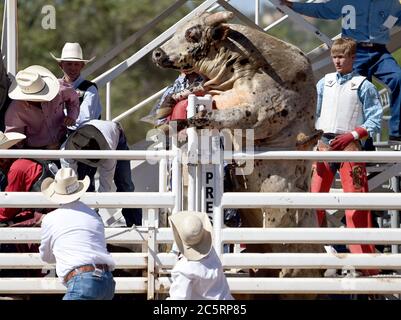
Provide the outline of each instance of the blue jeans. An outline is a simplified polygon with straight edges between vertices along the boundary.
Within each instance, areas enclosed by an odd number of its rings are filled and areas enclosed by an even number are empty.
[[[103,271],[101,275],[99,276],[94,275],[92,270],[91,272],[86,272],[80,273],[70,279],[67,283],[67,291],[62,300],[111,300],[114,296],[115,286],[115,282],[111,272],[107,272]]]
[[[374,76],[391,90],[391,118],[389,122],[389,134],[397,137],[401,136],[401,92],[400,94],[401,86],[401,68],[385,47],[376,49],[358,46],[356,57],[354,63],[354,70],[361,75],[366,76],[370,81],[373,75]]]
[[[134,192],[135,188],[131,175],[131,169],[129,160],[118,160],[116,166],[114,177],[114,182],[116,186],[116,192]],[[127,227],[131,227],[133,225],[142,225],[142,209],[138,208],[122,208],[122,214],[126,222]],[[123,131],[121,130],[119,142],[116,150],[129,150],[127,142],[126,137]]]

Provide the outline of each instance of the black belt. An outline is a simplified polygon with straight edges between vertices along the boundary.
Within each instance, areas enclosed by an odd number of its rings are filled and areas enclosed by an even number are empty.
[[[327,139],[331,139],[330,140],[335,138],[335,137],[339,135],[340,134],[327,133],[325,133],[321,136]]]
[[[386,45],[384,44],[375,43],[365,42],[359,42],[358,41],[357,46],[362,47],[376,49],[381,49],[386,48]]]

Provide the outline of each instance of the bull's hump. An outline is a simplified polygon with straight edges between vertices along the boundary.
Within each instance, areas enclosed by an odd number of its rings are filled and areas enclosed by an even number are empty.
[[[236,90],[229,90],[213,96],[213,100],[215,101],[216,107],[218,109],[226,109],[241,106],[239,105],[249,104],[251,98],[250,95],[249,90],[238,88],[234,89]]]

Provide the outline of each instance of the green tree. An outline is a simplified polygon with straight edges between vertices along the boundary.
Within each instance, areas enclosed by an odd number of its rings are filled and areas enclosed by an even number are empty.
[[[51,58],[50,52],[60,57],[62,47],[65,42],[79,42],[83,48],[85,57],[97,56],[99,58],[145,25],[174,3],[170,0],[100,0],[18,0],[18,38],[19,70],[34,64],[42,65],[48,68],[58,76],[62,77],[62,72],[58,67],[56,61]],[[162,70],[154,66],[149,55],[125,72],[112,82],[112,93],[111,97],[112,117],[116,116],[173,81],[177,75],[174,71]],[[92,79],[129,57],[189,12],[190,8],[185,5],[176,12],[158,24],[150,31],[136,41],[132,46],[116,57],[88,78]],[[150,103],[145,109],[135,113],[122,121],[130,143],[143,139],[145,132],[151,127],[138,120],[147,113],[154,103]],[[40,12],[45,5],[53,5],[56,10],[56,29],[42,29],[42,21],[46,16]],[[100,88],[103,105],[105,110],[105,88]],[[0,8],[3,9],[3,1]]]

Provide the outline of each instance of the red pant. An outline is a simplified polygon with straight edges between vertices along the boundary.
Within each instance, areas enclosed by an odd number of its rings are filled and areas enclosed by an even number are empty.
[[[344,192],[368,192],[368,184],[365,163],[342,162],[340,165],[339,171],[342,185]],[[319,162],[313,164],[313,170],[311,186],[311,192],[329,192],[331,186],[335,176],[336,169],[327,162]],[[348,228],[372,228],[372,223],[371,215],[370,211],[354,210],[345,210],[346,220],[346,224]],[[349,248],[352,253],[374,253],[375,251],[374,245],[350,245]],[[321,227],[325,219],[325,210],[317,210],[319,224]]]

